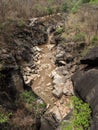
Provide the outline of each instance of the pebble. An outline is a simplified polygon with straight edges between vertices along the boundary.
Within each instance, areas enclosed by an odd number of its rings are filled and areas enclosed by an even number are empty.
[[[28,67],[26,67],[26,71],[30,71],[32,70]]]
[[[46,84],[46,86],[51,86],[51,83],[47,83],[49,84]]]

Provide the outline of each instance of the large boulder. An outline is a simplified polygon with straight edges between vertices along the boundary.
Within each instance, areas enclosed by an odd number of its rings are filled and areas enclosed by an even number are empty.
[[[92,110],[93,122],[91,126],[91,130],[98,130],[98,115],[97,117],[98,113],[98,97],[97,99],[98,95],[98,70],[96,69],[91,69],[87,71],[79,71],[75,73],[72,77],[72,79],[74,86],[74,90],[77,96],[78,96],[82,99],[90,104]]]
[[[95,65],[95,66],[98,65],[98,47],[95,47],[91,49],[84,58],[81,59],[81,62],[82,64]]]
[[[63,92],[63,90],[66,79],[64,76],[65,75],[60,74],[58,70],[60,68],[56,68],[56,69],[52,71],[53,84],[53,88],[54,88],[52,92],[54,96],[58,97],[59,98],[62,96]]]

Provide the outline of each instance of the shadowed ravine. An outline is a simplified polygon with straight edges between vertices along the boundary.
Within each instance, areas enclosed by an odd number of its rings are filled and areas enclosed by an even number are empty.
[[[68,114],[70,110],[68,105],[69,103],[69,98],[63,95],[61,98],[56,98],[53,94],[52,92],[53,88],[53,80],[51,74],[52,76],[52,71],[56,68],[55,61],[56,52],[56,48],[54,44],[52,44],[46,43],[48,44],[44,44],[39,46],[38,47],[40,51],[39,52],[40,56],[38,61],[37,62],[37,74],[39,74],[35,77],[32,87],[33,91],[40,97],[44,100],[47,105],[47,112],[51,112],[55,114],[59,120],[61,120]]]

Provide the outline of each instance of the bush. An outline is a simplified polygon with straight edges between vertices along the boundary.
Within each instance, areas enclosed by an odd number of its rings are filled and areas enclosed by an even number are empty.
[[[88,130],[89,126],[90,126],[91,116],[91,110],[89,106],[89,104],[85,103],[80,99],[74,96],[72,97],[72,101],[73,109],[72,116],[69,123],[65,123],[64,121],[63,125],[63,129],[61,130],[74,130],[72,129],[77,130]]]
[[[0,124],[6,123],[8,120],[8,116],[0,112]]]
[[[53,14],[53,9],[51,7],[47,7],[46,10],[47,14],[49,15]]]
[[[67,12],[68,8],[68,7],[67,3],[63,3],[65,4],[62,4],[61,9],[63,12]]]
[[[21,96],[21,100],[22,98],[25,102],[30,104],[36,100],[36,96],[34,95],[35,94],[30,91],[23,91],[25,92],[21,93],[20,98]]]
[[[90,0],[82,0],[83,3],[87,3],[91,1]]]
[[[63,31],[64,30],[63,27],[58,27],[60,28],[57,28],[56,32],[57,34],[61,34]]]
[[[73,38],[73,39],[75,42],[80,41],[85,41],[85,33],[80,32],[76,34]]]
[[[98,36],[94,35],[92,39],[91,40],[91,44],[94,46],[98,46]]]
[[[72,8],[72,10],[71,8],[72,13],[76,13],[78,9],[79,5],[81,5],[82,1],[83,0],[79,0],[76,2],[75,3]]]
[[[98,4],[98,0],[90,0],[90,3],[94,4],[92,3],[97,4]]]
[[[39,103],[38,108],[41,108],[39,109],[43,108],[42,109],[45,108],[46,108],[46,104],[44,103],[40,104]]]
[[[12,116],[12,112],[8,113],[6,113],[2,111],[1,113],[0,111],[0,124],[3,124],[8,122],[10,117]]]
[[[24,27],[26,25],[25,21],[21,19],[21,20],[18,21],[18,26],[20,27]]]

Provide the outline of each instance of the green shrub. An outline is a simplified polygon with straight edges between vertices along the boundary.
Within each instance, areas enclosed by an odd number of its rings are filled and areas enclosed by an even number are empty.
[[[21,96],[21,100],[22,98],[25,102],[30,104],[31,103],[35,101],[36,100],[36,96],[34,95],[35,94],[30,91],[23,91],[25,92],[21,93],[20,98]]]
[[[91,1],[89,0],[82,0],[82,3],[89,3]]]
[[[91,44],[94,46],[98,46],[98,36],[94,35],[92,39],[91,40]]]
[[[7,123],[8,122],[10,117],[12,116],[12,112],[8,113],[0,112],[0,124]]]
[[[85,41],[85,33],[80,32],[76,34],[73,38],[73,39],[75,42],[80,41]]]
[[[81,100],[78,98],[74,96],[72,100],[73,100],[74,108],[73,113],[74,123],[76,127],[76,128],[80,128],[87,129],[89,127],[90,123],[90,119],[91,111],[89,107],[89,104],[85,103]]]
[[[63,31],[64,30],[63,27],[60,27],[56,29],[56,33],[59,34],[61,34]]]
[[[9,119],[8,116],[0,112],[0,124],[6,123],[8,120]]]
[[[92,4],[95,3],[93,4],[98,4],[98,0],[90,0],[90,3]]]
[[[18,21],[18,26],[20,27],[24,27],[26,25],[25,21],[21,19],[21,20]]]
[[[88,130],[90,125],[91,117],[91,110],[89,106],[89,104],[85,103],[80,99],[74,96],[73,95],[72,100],[73,110],[71,120],[70,118],[70,122],[64,122],[63,125],[63,129],[61,130],[74,130],[72,129],[79,130]]]
[[[71,10],[72,13],[76,13],[79,7],[82,3],[82,0],[78,0],[77,3],[76,1]]]
[[[90,42],[90,43],[91,44],[84,48],[84,49],[81,54],[82,58],[83,57],[93,48],[98,46],[98,36],[94,35],[96,36],[93,36]]]
[[[68,8],[68,7],[67,3],[63,3],[65,4],[62,4],[61,9],[63,12],[67,12]]]
[[[42,108],[46,108],[46,104],[44,102],[43,104],[39,104],[38,107],[44,109]]]
[[[47,7],[46,10],[47,14],[49,15],[53,14],[53,9],[51,7]]]

